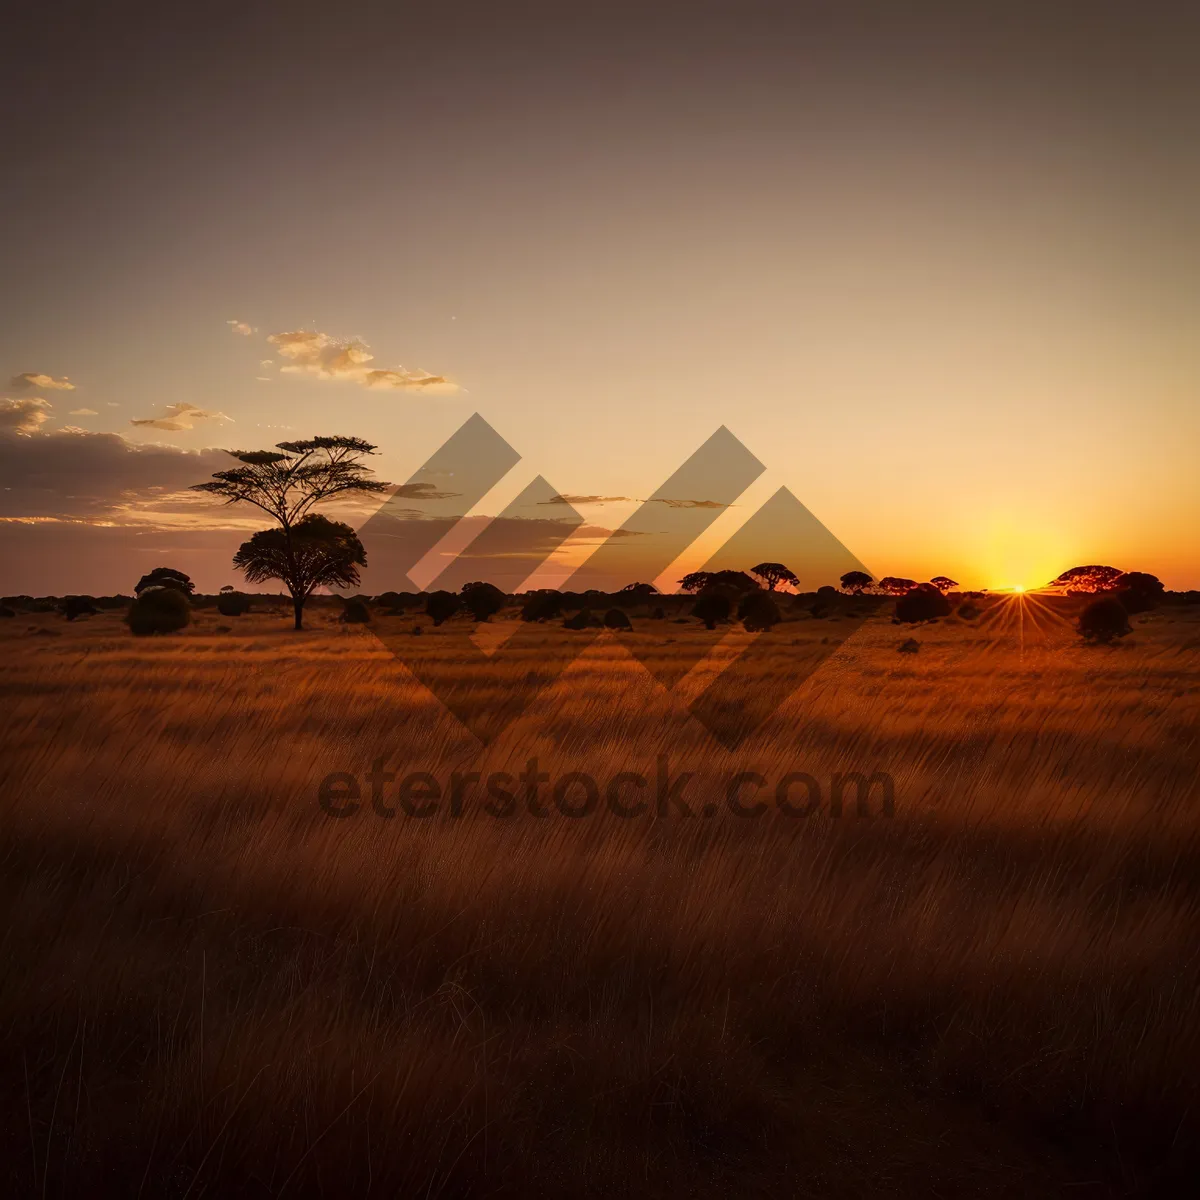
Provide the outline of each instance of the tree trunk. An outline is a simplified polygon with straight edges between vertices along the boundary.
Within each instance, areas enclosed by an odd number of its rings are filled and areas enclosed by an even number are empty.
[[[294,629],[298,631],[303,630],[302,621],[302,617],[304,601],[303,597],[293,597],[294,615]]]

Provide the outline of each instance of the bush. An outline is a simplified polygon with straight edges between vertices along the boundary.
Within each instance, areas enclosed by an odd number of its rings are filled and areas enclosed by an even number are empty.
[[[343,623],[366,624],[370,622],[370,614],[366,604],[361,597],[352,597],[346,601],[339,619]]]
[[[0,605],[0,618],[16,618],[16,611],[7,605]]]
[[[467,583],[461,590],[462,603],[477,622],[486,622],[503,608],[507,598],[505,594],[493,584],[486,582]]]
[[[715,630],[717,623],[728,622],[732,606],[729,596],[718,592],[709,592],[700,596],[692,610],[692,616],[702,620],[708,630]]]
[[[527,598],[521,612],[521,619],[527,622],[551,620],[561,614],[563,604],[563,596],[556,591],[536,592]]]
[[[1078,631],[1085,640],[1108,644],[1131,632],[1126,609],[1119,600],[1111,596],[1092,601],[1084,608],[1079,617]]]
[[[251,600],[249,595],[231,590],[227,591],[223,589],[217,598],[216,605],[218,612],[224,616],[239,616],[250,610]]]
[[[964,603],[957,609],[957,615],[964,620],[974,620],[979,617],[981,610],[972,603]]]
[[[909,654],[918,653],[920,648],[920,643],[914,639],[910,638],[898,646],[899,652]]]
[[[563,622],[563,628],[574,630],[579,630],[600,625],[599,619],[593,615],[590,609],[584,608],[577,613]]]
[[[919,584],[896,602],[895,616],[896,620],[903,623],[915,623],[933,620],[950,615],[951,605],[946,596],[931,584]]]
[[[174,587],[157,586],[144,589],[130,605],[125,620],[134,636],[176,632],[189,625],[191,614],[190,606],[186,594]]]
[[[89,615],[95,615],[98,611],[91,597],[73,595],[64,597],[62,608],[63,614],[68,621],[73,621],[80,616]]]
[[[747,632],[760,632],[769,630],[782,619],[778,605],[770,593],[758,592],[745,595],[739,604],[737,615]]]
[[[667,615],[665,609],[660,606],[654,608],[650,615],[652,620],[665,620]]]
[[[618,608],[612,608],[605,614],[604,621],[605,628],[620,630],[632,630],[632,625],[629,618],[625,612]]]
[[[157,567],[139,579],[134,592],[140,595],[143,591],[157,587],[166,587],[175,589],[186,595],[191,595],[194,590],[194,585],[189,576],[182,572],[168,567]]]
[[[456,594],[443,590],[439,590],[430,594],[426,602],[426,615],[431,618],[435,627],[440,625],[457,613],[460,607],[460,600]]]

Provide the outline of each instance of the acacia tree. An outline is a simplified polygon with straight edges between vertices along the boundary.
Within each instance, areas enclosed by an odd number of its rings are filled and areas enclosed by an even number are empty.
[[[872,582],[872,578],[868,573],[858,570],[853,570],[841,576],[840,581],[843,589],[853,595],[860,595]]]
[[[881,578],[878,584],[878,589],[885,594],[894,595],[903,595],[917,586],[915,581],[902,577],[889,577]]]
[[[175,569],[167,567],[156,567],[140,578],[135,588],[135,595],[139,595],[146,589],[156,587],[169,587],[190,596],[194,591],[194,584],[188,575]]]
[[[1091,593],[1112,591],[1123,572],[1111,566],[1103,565],[1085,565],[1071,568],[1052,581],[1051,587],[1064,589],[1069,593]]]
[[[948,577],[943,575],[939,575],[934,577],[929,581],[931,585],[944,594],[959,586],[958,582],[953,580]]]
[[[356,586],[359,582],[358,567],[366,564],[365,551],[353,528],[347,524],[330,520],[321,514],[309,513],[289,528],[270,529],[257,532],[238,549],[232,564],[244,572],[248,583],[258,584],[273,579],[282,581],[292,595],[296,630],[301,630],[304,604],[315,589],[321,586]]]
[[[769,591],[774,591],[780,583],[785,583],[798,588],[799,581],[796,575],[782,563],[772,562],[764,562],[750,568],[750,573],[766,581]]]
[[[312,565],[314,550],[311,539],[303,546],[297,544],[296,531],[312,513],[314,506],[340,495],[381,493],[391,485],[371,478],[362,458],[375,453],[376,447],[360,438],[321,436],[306,440],[278,443],[275,450],[249,451],[226,451],[241,465],[214,473],[211,481],[196,485],[191,489],[222,497],[227,504],[246,502],[269,514],[279,525],[280,537],[280,544],[270,543],[274,564],[287,573],[262,576],[268,578],[304,580]],[[311,589],[292,590],[296,629],[302,629],[302,607]],[[365,565],[365,554],[348,565]],[[239,549],[239,557],[254,540]],[[318,528],[308,526],[310,536]],[[357,572],[350,584],[359,582]],[[359,554],[363,549],[355,536]],[[329,585],[322,581],[311,586]]]
[[[713,572],[695,571],[685,575],[678,583],[684,592],[693,593],[700,592],[711,582]]]

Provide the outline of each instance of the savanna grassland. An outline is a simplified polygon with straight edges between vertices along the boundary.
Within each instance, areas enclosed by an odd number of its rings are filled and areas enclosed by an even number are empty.
[[[854,632],[837,619],[791,619],[763,636],[779,644],[758,685],[789,693],[789,655],[831,645],[834,653],[737,751],[724,750],[686,710],[705,668],[668,693],[606,632],[498,738],[483,749],[369,632],[317,607],[297,634],[282,611],[228,619],[203,610],[182,634],[133,639],[114,612],[77,620],[22,614],[0,623],[4,683],[0,1055],[6,1195],[52,1196],[1126,1196],[1179,1194],[1200,1163],[1200,607],[1165,607],[1134,619],[1134,634],[1113,646],[1086,646],[1072,632],[1068,602],[1023,621],[1015,605],[901,632],[881,610]],[[545,772],[654,775],[661,754],[688,782],[693,815],[488,816],[468,797],[462,815],[330,818],[317,803],[320,781],[334,771],[365,778],[376,758],[402,772],[520,771],[533,756]],[[734,816],[722,804],[729,775],[878,771],[895,780],[895,813]],[[668,659],[703,629],[634,617],[635,637],[655,638]],[[422,654],[452,645],[446,627],[421,634]],[[503,683],[474,667],[482,704]]]

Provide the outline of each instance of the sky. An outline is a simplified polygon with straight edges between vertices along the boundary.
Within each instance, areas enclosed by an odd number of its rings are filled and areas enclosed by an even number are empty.
[[[1036,586],[1078,562],[1154,571],[1172,588],[1200,587],[1200,338],[1200,75],[1193,66],[1200,14],[1184,5],[995,5],[743,3],[616,3],[285,4],[27,5],[12,19],[0,118],[0,255],[9,298],[0,330],[0,592],[126,592],[153,565],[181,567],[206,591],[237,581],[231,554],[262,521],[250,510],[215,507],[185,489],[228,462],[221,451],[334,432],[371,440],[380,479],[409,481],[475,413],[520,457],[456,532],[460,542],[504,508],[515,521],[563,496],[557,549],[537,578],[557,581],[615,555],[607,532],[663,514],[629,537],[620,570],[676,573],[761,550],[778,517],[780,558],[807,553],[815,526],[829,535],[820,570],[855,561],[875,575],[949,576],[970,587]],[[664,484],[723,428],[762,468],[734,497],[661,495]],[[453,525],[423,566],[430,581],[455,568]],[[513,579],[546,556],[504,548],[499,526],[490,536]]]

